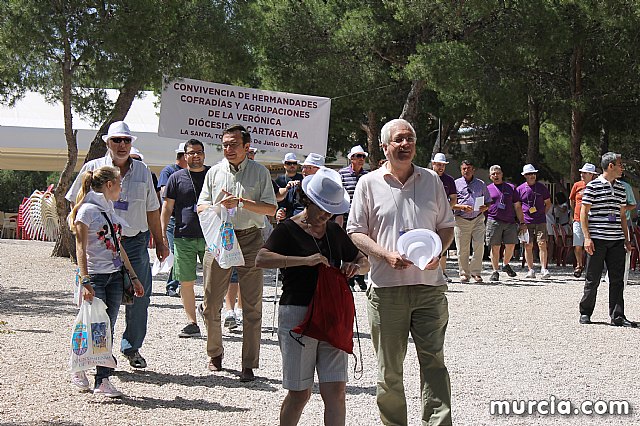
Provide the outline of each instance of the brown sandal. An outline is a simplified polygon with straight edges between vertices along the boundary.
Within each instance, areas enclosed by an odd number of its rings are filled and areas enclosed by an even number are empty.
[[[583,271],[583,267],[581,266],[577,266],[574,270],[574,274],[573,272],[574,277],[579,278],[580,278]]]

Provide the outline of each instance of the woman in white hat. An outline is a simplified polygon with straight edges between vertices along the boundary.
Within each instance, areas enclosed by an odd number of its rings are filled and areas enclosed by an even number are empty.
[[[310,397],[316,370],[320,384],[320,392],[325,405],[325,424],[344,425],[346,413],[345,400],[348,362],[347,353],[327,343],[305,336],[301,338],[302,345],[289,335],[289,331],[302,322],[315,291],[318,274],[318,265],[323,264],[338,267],[347,278],[369,271],[368,260],[355,246],[342,228],[329,220],[334,214],[344,214],[349,208],[349,196],[342,186],[340,175],[333,170],[322,168],[314,174],[303,178],[300,193],[305,207],[303,211],[278,225],[256,257],[256,266],[263,268],[282,268],[283,279],[278,318],[278,337],[283,360],[283,387],[289,391],[281,407],[280,420],[293,424],[298,422],[303,409]]]
[[[573,217],[573,243],[576,260],[576,266],[574,270],[574,277],[579,278],[584,270],[584,237],[580,222],[580,213],[582,202],[582,196],[585,188],[588,183],[598,176],[595,165],[586,162],[580,170],[581,180],[575,183],[572,188],[570,194],[570,200],[571,210],[574,212]]]

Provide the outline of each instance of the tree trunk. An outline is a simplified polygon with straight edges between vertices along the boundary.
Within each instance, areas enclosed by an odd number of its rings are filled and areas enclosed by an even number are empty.
[[[600,134],[600,154],[601,156],[608,152],[609,152],[609,132],[607,127],[605,123],[601,123]]]
[[[540,141],[540,104],[532,95],[528,95],[528,115],[529,127],[527,156],[526,160],[528,164],[538,165],[539,161]]]
[[[60,235],[52,253],[52,257],[71,257],[76,262],[74,239],[66,221],[69,210],[69,206],[64,197],[71,183],[71,178],[76,166],[78,154],[76,138],[76,134],[73,130],[72,113],[72,104],[71,97],[73,72],[71,64],[71,51],[69,43],[65,41],[65,51],[63,63],[61,64],[62,70],[62,92],[64,123],[64,130],[67,147],[67,161],[61,174],[54,193],[56,200],[56,208],[58,216],[60,229]]]
[[[368,159],[371,170],[377,169],[379,161],[385,157],[380,147],[378,140],[378,135],[379,131],[378,127],[377,114],[373,111],[367,111],[367,122],[360,125],[367,135]]]
[[[419,110],[419,98],[425,84],[424,80],[413,80],[411,87],[404,104],[402,112],[399,118],[405,119],[411,123],[414,124],[417,118]]]
[[[448,145],[450,141],[450,135],[457,133],[462,123],[462,120],[454,123],[446,121],[441,121],[440,126],[440,132],[439,141],[435,143],[432,149],[432,153],[430,158],[433,158],[436,153],[442,153],[446,154]]]
[[[139,81],[128,80],[121,89],[118,97],[111,112],[96,134],[85,159],[85,163],[91,160],[102,157],[106,154],[106,145],[102,139],[102,135],[106,134],[110,125],[114,122],[124,120],[136,96],[143,88],[143,84]]]
[[[574,49],[571,59],[571,71],[572,97],[571,120],[571,178],[573,182],[580,180],[580,174],[579,170],[582,164],[581,144],[584,122],[583,99],[582,71],[583,51],[582,46],[578,45]]]

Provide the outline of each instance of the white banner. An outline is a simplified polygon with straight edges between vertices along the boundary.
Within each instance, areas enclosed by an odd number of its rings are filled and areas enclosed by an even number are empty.
[[[302,95],[253,89],[189,79],[182,79],[169,82],[162,93],[159,127],[158,136],[182,139],[195,138],[203,142],[220,144],[223,130],[231,125],[238,124],[245,126],[251,135],[252,141],[251,146],[263,150],[293,152],[306,155],[313,152],[326,156],[331,102],[329,98]]]

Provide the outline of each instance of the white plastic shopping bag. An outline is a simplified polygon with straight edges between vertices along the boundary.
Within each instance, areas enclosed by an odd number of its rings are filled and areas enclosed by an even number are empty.
[[[220,267],[224,269],[228,269],[234,266],[244,266],[244,258],[239,244],[237,240],[233,224],[227,210],[223,207],[220,207],[220,216],[216,213],[216,209],[212,208],[207,209],[199,214],[200,224],[204,235],[208,250],[213,254]]]
[[[94,297],[93,302],[83,301],[72,328],[71,345],[71,351],[69,363],[71,373],[86,370],[99,365],[107,367],[115,368],[116,364],[112,354],[112,340],[110,320],[106,311],[106,306],[101,299]]]
[[[155,276],[161,273],[169,273],[174,263],[174,255],[170,252],[168,256],[162,261],[156,258],[152,266],[152,275]]]

